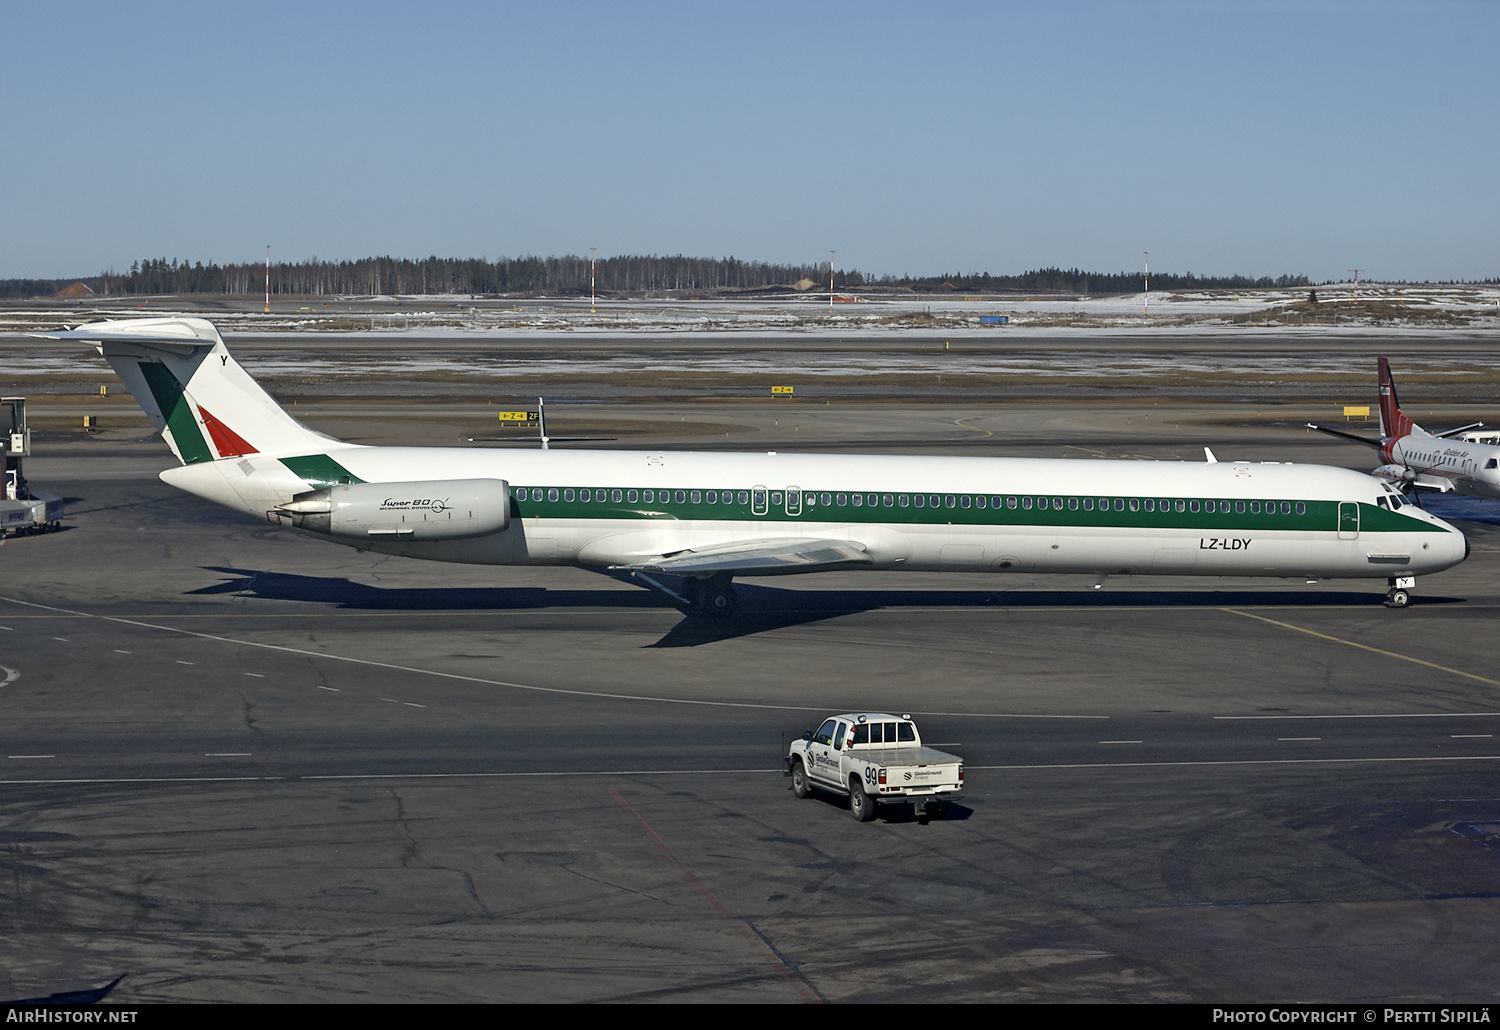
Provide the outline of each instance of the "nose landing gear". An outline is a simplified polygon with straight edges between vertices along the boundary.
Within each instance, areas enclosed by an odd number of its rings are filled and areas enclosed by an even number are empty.
[[[1388,580],[1389,586],[1384,605],[1389,608],[1397,609],[1407,607],[1411,601],[1410,591],[1415,587],[1415,577],[1411,576],[1392,577]]]

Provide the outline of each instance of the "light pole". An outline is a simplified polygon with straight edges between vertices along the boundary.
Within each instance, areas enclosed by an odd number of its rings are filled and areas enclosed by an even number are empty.
[[[591,313],[595,313],[595,258],[596,248],[591,247],[591,269],[590,274],[591,296]]]
[[[1145,291],[1144,298],[1143,315],[1149,316],[1149,251],[1143,251],[1145,257],[1144,272]]]
[[[266,245],[265,287],[265,307],[264,312],[269,314],[269,245]]]
[[[833,263],[835,251],[830,248],[830,260],[829,264],[830,274],[829,297],[829,309],[830,315],[833,311],[834,297],[834,268]]]

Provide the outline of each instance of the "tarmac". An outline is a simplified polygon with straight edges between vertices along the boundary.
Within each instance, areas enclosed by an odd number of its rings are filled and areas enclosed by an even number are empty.
[[[728,1001],[1491,1002],[1500,926],[1500,726],[1496,507],[1436,501],[1474,545],[1466,564],[1418,583],[1411,609],[1385,610],[1382,583],[1143,578],[1060,577],[845,573],[741,582],[741,615],[725,625],[689,620],[654,593],[588,570],[449,566],[374,556],[270,527],[171,490],[155,478],[172,456],[123,406],[99,435],[72,433],[67,395],[32,405],[43,422],[28,475],[72,500],[64,531],[3,541],[0,562],[0,998],[27,998],[123,980],[108,999],[125,1005],[180,1001]],[[958,401],[896,392],[880,400],[708,403],[683,395],[627,404],[579,403],[557,416],[627,446],[1201,459],[1205,444],[1224,457],[1367,465],[1362,449],[1300,430],[1298,419],[1327,416],[1326,398],[1283,397],[1274,409],[1222,400]],[[779,765],[786,742],[834,712],[911,712],[928,743],[966,758],[966,800],[945,819],[892,814],[858,825],[834,799],[794,800]],[[455,443],[494,423],[488,402],[442,394],[441,384],[408,406],[305,391],[297,415],[319,429],[363,442]]]

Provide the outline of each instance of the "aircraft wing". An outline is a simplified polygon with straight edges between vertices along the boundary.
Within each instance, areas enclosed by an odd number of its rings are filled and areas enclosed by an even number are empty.
[[[612,566],[619,569],[680,575],[697,575],[719,573],[754,576],[809,573],[871,565],[874,561],[861,543],[845,540],[824,539],[805,540],[774,540],[746,541],[715,547],[684,550],[636,564]]]

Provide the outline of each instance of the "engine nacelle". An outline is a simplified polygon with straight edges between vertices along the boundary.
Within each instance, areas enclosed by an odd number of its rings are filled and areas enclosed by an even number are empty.
[[[297,527],[330,536],[353,540],[446,540],[481,536],[507,530],[510,519],[508,482],[494,479],[453,480],[339,485],[296,495],[290,502],[277,506],[277,511],[289,516]]]

